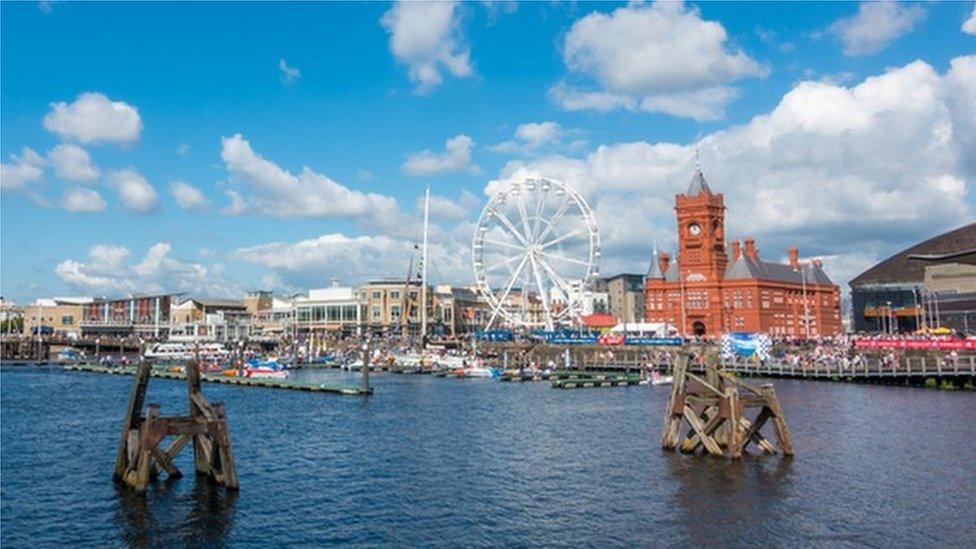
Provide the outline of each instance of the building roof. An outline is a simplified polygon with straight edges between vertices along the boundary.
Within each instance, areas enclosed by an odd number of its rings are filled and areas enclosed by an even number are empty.
[[[685,196],[690,197],[697,196],[701,194],[712,194],[712,193],[705,179],[701,170],[696,168],[687,190]]]
[[[679,281],[679,258],[676,254],[673,260],[669,262],[668,268],[665,274],[665,280],[669,282],[675,282]]]
[[[613,315],[602,313],[595,313],[589,315],[583,316],[581,320],[582,320],[585,326],[593,328],[611,328],[617,325],[617,320]]]
[[[215,308],[233,309],[237,308],[244,309],[245,305],[243,300],[231,299],[205,298],[191,298],[187,300],[196,303],[205,308],[210,308],[217,309]]]
[[[650,267],[646,276],[647,279],[665,279],[665,274],[661,271],[659,254],[656,245],[655,245],[652,252],[651,263]]]
[[[873,285],[908,283],[923,283],[925,266],[941,263],[961,262],[951,256],[976,248],[976,223],[972,223],[929,239],[903,250],[870,268],[851,280],[850,287],[855,288]],[[932,259],[931,256],[947,256],[940,260]],[[911,256],[930,256],[923,259]]]
[[[729,264],[726,269],[725,279],[730,280],[752,279],[769,280],[799,284],[820,284],[829,285],[833,284],[822,267],[815,263],[802,263],[799,269],[794,269],[792,265],[765,261],[760,258],[756,261],[742,254],[739,259]]]
[[[640,274],[632,273],[619,273],[619,274],[609,277],[605,279],[607,283],[609,283],[614,280],[622,278],[633,279],[631,280],[638,279],[643,279],[644,275]]]

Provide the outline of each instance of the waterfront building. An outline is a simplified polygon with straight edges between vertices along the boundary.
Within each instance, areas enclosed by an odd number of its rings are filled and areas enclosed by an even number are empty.
[[[272,291],[262,290],[248,291],[244,299],[244,305],[248,313],[253,315],[260,311],[271,309],[274,302],[274,295]]]
[[[296,297],[293,302],[296,318],[296,329],[301,334],[309,334],[317,337],[339,333],[347,335],[359,334],[365,315],[365,308],[361,303],[357,291],[350,287],[339,286],[335,280],[332,287],[310,290],[308,295]]]
[[[178,294],[155,294],[151,295],[136,295],[124,298],[111,299],[99,298],[84,304],[81,321],[82,335],[96,337],[101,336],[126,337],[131,335],[150,336],[165,336],[169,331],[171,304]]]
[[[725,208],[723,194],[712,192],[700,169],[696,167],[687,191],[674,197],[678,231],[678,254],[673,260],[667,253],[654,252],[645,283],[645,319],[654,322],[663,322],[676,326],[680,334],[708,337],[714,337],[726,332],[762,332],[778,336],[807,337],[839,334],[841,330],[839,289],[826,274],[819,260],[800,261],[798,248],[792,247],[788,250],[789,263],[772,262],[761,258],[754,240],[747,237],[742,244],[737,240],[731,241],[731,256],[727,254],[725,238]]]
[[[389,279],[376,279],[368,282],[359,289],[359,300],[365,307],[364,323],[373,333],[394,332],[418,334],[420,329],[421,284],[419,280]],[[428,319],[432,318],[432,292],[428,286],[427,297]]]
[[[244,300],[203,298],[188,298],[173,308],[171,337],[192,340],[202,340],[223,342],[237,340],[250,337],[251,317]]]
[[[302,296],[295,296],[291,298],[280,298],[272,296],[270,307],[257,310],[251,314],[252,329],[251,334],[252,339],[278,340],[284,335],[292,333],[295,323],[295,300]]]
[[[873,266],[850,281],[853,327],[856,332],[896,333],[910,332],[923,328],[946,327],[967,332],[976,329],[976,222],[926,240],[903,250]]]
[[[607,279],[607,290],[609,301],[609,313],[623,323],[633,323],[642,322],[644,318],[644,276],[640,274],[621,273]]]
[[[486,325],[491,315],[491,308],[474,287],[458,287],[444,284],[435,286],[433,292],[433,306],[435,313],[433,319],[433,335],[442,336],[457,337],[472,333]]]
[[[81,322],[83,315],[83,308],[94,300],[89,297],[57,297],[39,299],[24,308],[23,315],[22,333],[26,335],[33,335],[37,330],[44,334],[76,337],[82,334]]]

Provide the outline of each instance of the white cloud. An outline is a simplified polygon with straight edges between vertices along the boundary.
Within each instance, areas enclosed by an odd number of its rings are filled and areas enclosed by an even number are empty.
[[[66,210],[74,212],[97,212],[104,211],[107,207],[105,201],[97,191],[92,189],[81,187],[71,187],[65,194],[63,202],[63,206]]]
[[[46,129],[64,139],[87,143],[108,142],[120,144],[128,144],[138,140],[143,126],[138,110],[125,102],[112,101],[103,94],[89,92],[79,95],[73,103],[59,102],[51,103],[51,111],[43,118],[43,124]]]
[[[170,191],[181,210],[189,210],[194,209],[201,210],[206,208],[207,204],[207,200],[200,189],[180,180],[175,180],[170,183]]]
[[[973,11],[969,19],[965,21],[962,27],[963,32],[972,35],[976,35],[976,5],[974,5]]]
[[[505,141],[491,147],[494,152],[510,154],[519,154],[529,156],[551,153],[557,151],[567,151],[578,150],[586,146],[586,141],[580,138],[572,139],[580,136],[582,132],[576,130],[563,128],[560,124],[550,121],[521,124],[517,127],[512,140]]]
[[[617,9],[610,14],[594,12],[575,22],[566,36],[563,51],[565,64],[572,72],[599,83],[599,89],[588,89],[561,82],[550,88],[550,98],[566,109],[608,111],[620,108],[663,113],[702,120],[720,119],[726,106],[737,94],[728,84],[749,77],[765,77],[768,69],[742,52],[731,49],[727,44],[727,34],[721,23],[702,20],[696,8],[686,9],[682,2],[657,2],[649,6],[637,4]]]
[[[441,71],[445,70],[457,77],[471,76],[470,52],[461,42],[459,27],[458,3],[454,2],[412,1],[399,1],[382,16],[381,24],[390,34],[390,49],[398,61],[408,66],[410,79],[416,84],[416,92],[424,94],[443,82]]]
[[[809,80],[798,84],[784,96],[771,112],[703,137],[699,142],[705,174],[713,190],[725,194],[729,238],[755,236],[766,257],[780,259],[789,245],[799,245],[803,254],[828,256],[842,270],[832,274],[841,283],[857,272],[849,271],[944,229],[961,225],[975,217],[969,190],[976,176],[976,55],[954,58],[944,76],[920,60],[849,86]],[[645,269],[651,241],[674,245],[673,196],[685,189],[692,173],[693,145],[638,142],[601,145],[581,159],[557,155],[509,162],[485,190],[491,194],[505,180],[530,176],[557,178],[581,190],[590,200],[600,225],[606,260],[603,271]]]
[[[108,185],[115,189],[126,208],[136,213],[148,213],[154,211],[157,205],[157,195],[153,186],[139,173],[130,168],[109,172],[107,178]]]
[[[237,297],[242,290],[240,286],[226,279],[218,265],[207,266],[199,263],[184,262],[169,256],[172,250],[171,244],[160,242],[150,247],[143,259],[135,264],[127,263],[131,253],[129,249],[121,246],[97,245],[90,248],[88,260],[84,262],[70,259],[60,262],[55,269],[56,274],[65,282],[78,291],[118,294],[160,292],[191,292],[195,295]]]
[[[233,180],[247,184],[254,193],[249,197],[229,195],[235,205],[233,211],[244,211],[240,207],[246,202],[248,210],[265,215],[280,217],[293,216],[351,218],[367,221],[389,221],[395,223],[400,213],[396,200],[391,197],[375,193],[365,193],[353,190],[305,166],[297,176],[254,152],[249,143],[239,133],[222,139],[221,156]]]
[[[445,152],[437,153],[427,150],[409,156],[400,169],[408,176],[423,176],[444,173],[460,172],[469,170],[475,172],[479,169],[471,162],[471,154],[474,143],[470,137],[462,134],[449,139],[445,143]]]
[[[374,277],[404,276],[411,259],[416,253],[414,240],[385,235],[369,236],[348,236],[337,232],[292,243],[275,242],[240,248],[230,254],[231,259],[252,263],[272,270],[289,285],[300,287],[326,287],[329,277],[338,276],[347,284],[357,284]],[[438,282],[458,283],[471,279],[469,259],[470,226],[462,239],[451,233],[444,233],[432,226],[429,250],[430,266],[429,275]]]
[[[48,152],[48,158],[51,162],[57,175],[63,180],[82,182],[91,182],[99,178],[100,172],[97,166],[95,166],[88,152],[79,146],[72,144],[60,144]]]
[[[226,190],[225,193],[230,202],[220,211],[225,215],[242,215],[248,211],[247,203],[239,193],[233,190]]]
[[[459,221],[467,218],[471,210],[478,202],[478,198],[472,193],[464,189],[456,200],[448,197],[435,195],[430,195],[429,210],[430,219],[436,220]],[[424,198],[418,197],[416,206],[418,210],[422,211]]]
[[[184,156],[189,153],[190,149],[189,145],[185,143],[180,143],[176,150],[176,153],[181,156]]]
[[[46,162],[44,158],[28,147],[24,147],[20,156],[10,154],[10,163],[0,163],[0,190],[7,191],[24,189],[27,185],[42,179]]]
[[[290,84],[301,78],[301,74],[300,70],[294,67],[289,67],[284,59],[279,59],[279,66],[283,83]]]
[[[906,5],[892,1],[882,1],[878,2],[862,2],[856,14],[850,17],[839,20],[832,24],[829,31],[841,40],[845,54],[851,56],[866,55],[879,52],[896,39],[910,32],[918,21],[925,17],[925,10],[919,5]]]

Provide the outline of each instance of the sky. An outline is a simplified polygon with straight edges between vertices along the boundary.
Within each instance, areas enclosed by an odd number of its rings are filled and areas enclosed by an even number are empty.
[[[430,277],[434,283],[471,284],[470,241],[483,206],[504,181],[533,176],[554,178],[580,191],[594,211],[602,242],[601,273],[646,272],[652,248],[675,249],[674,197],[691,179],[696,147],[708,185],[725,196],[727,236],[755,238],[762,257],[782,261],[793,244],[804,258],[822,258],[828,273],[842,287],[859,272],[915,242],[974,220],[976,175],[976,5],[972,2],[912,3],[451,3],[146,3],[2,2],[0,11],[0,293],[20,303],[47,296],[111,296],[171,290],[204,297],[226,297],[261,288],[283,294],[326,286],[334,276],[350,286],[379,276],[404,276],[420,232],[420,197],[431,186]]]

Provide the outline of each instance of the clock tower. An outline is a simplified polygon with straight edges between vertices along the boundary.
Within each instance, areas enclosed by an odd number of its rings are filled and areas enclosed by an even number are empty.
[[[675,209],[677,218],[679,249],[679,272],[684,282],[716,282],[723,278],[728,260],[725,248],[724,215],[725,211],[723,194],[713,194],[706,182],[700,167],[696,166],[694,174],[688,188],[684,194],[676,195]]]

